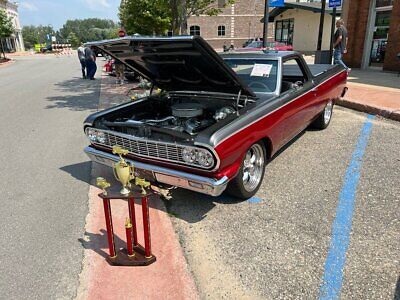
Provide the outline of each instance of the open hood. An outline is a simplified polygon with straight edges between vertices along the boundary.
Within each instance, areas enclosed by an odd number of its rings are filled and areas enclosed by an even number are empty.
[[[233,94],[237,94],[241,91],[241,96],[247,96],[256,97],[249,87],[246,86],[229,66],[225,64],[221,57],[200,37],[186,36],[178,37],[126,37],[118,39],[87,43],[88,46],[96,46],[111,56],[119,60],[137,72],[160,88],[167,91],[192,91],[215,92]]]

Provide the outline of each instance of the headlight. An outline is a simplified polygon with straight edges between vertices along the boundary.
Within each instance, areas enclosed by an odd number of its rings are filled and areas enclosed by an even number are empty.
[[[198,148],[193,148],[187,147],[183,149],[182,153],[182,157],[185,162],[192,164],[199,165],[206,168],[211,167],[214,163],[214,158],[212,154],[207,150]]]
[[[90,141],[94,143],[97,142],[97,131],[91,128],[87,128],[89,129],[86,129],[86,134]]]
[[[106,136],[104,132],[97,132],[97,142],[104,144],[106,141]]]

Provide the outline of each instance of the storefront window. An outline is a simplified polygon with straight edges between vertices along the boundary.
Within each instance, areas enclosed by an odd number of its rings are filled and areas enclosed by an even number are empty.
[[[390,10],[388,11],[377,11],[376,14],[375,25],[371,53],[371,63],[381,63],[384,61],[386,49],[388,33],[389,29],[391,12]]]
[[[392,0],[376,0],[376,7],[379,7],[392,6],[394,1]]]
[[[282,20],[276,21],[275,28],[275,41],[281,42],[286,44],[288,45],[293,45],[293,41],[294,19],[285,19],[287,20]]]

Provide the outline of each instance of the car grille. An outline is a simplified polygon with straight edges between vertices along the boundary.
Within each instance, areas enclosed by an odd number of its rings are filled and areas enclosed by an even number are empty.
[[[132,138],[128,138],[105,131],[98,130],[105,134],[105,143],[101,143],[97,142],[98,144],[110,147],[117,145],[127,150],[134,155],[137,155],[145,157],[154,158],[186,164],[189,164],[183,160],[182,156],[183,146],[178,145],[170,143],[164,143],[152,141],[143,140]]]

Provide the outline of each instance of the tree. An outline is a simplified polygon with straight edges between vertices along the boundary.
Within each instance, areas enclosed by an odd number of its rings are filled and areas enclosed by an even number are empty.
[[[222,10],[217,4],[217,0],[122,0],[119,12],[119,16],[128,34],[137,33],[148,35],[151,34],[164,34],[168,29],[172,29],[174,34],[187,34],[187,18],[193,15],[206,14],[210,16],[219,14]],[[234,3],[236,0],[226,0],[224,6]]]
[[[50,42],[49,38],[52,36],[56,36],[56,32],[55,31],[51,25],[45,26],[41,25],[35,26],[31,25],[29,26],[24,26],[22,29],[22,34],[24,41],[24,43],[26,48],[33,48],[35,44],[40,44],[48,42]]]
[[[85,42],[106,39],[115,38],[119,36],[117,35],[119,26],[113,21],[106,19],[90,18],[86,19],[67,20],[59,32],[59,36],[66,40],[72,31],[76,36],[80,42]]]
[[[12,23],[12,19],[9,17],[7,15],[6,11],[2,9],[0,9],[0,40],[1,50],[3,54],[4,58],[6,58],[3,43],[3,39],[10,37],[15,31]]]
[[[71,46],[75,48],[79,46],[80,42],[78,38],[74,32],[71,32],[68,36],[68,41],[71,45]]]
[[[163,34],[170,28],[171,20],[171,10],[168,4],[169,4],[167,0],[122,0],[119,11],[119,15],[121,22],[128,34],[141,33],[139,34],[149,35],[156,34],[158,35]]]

